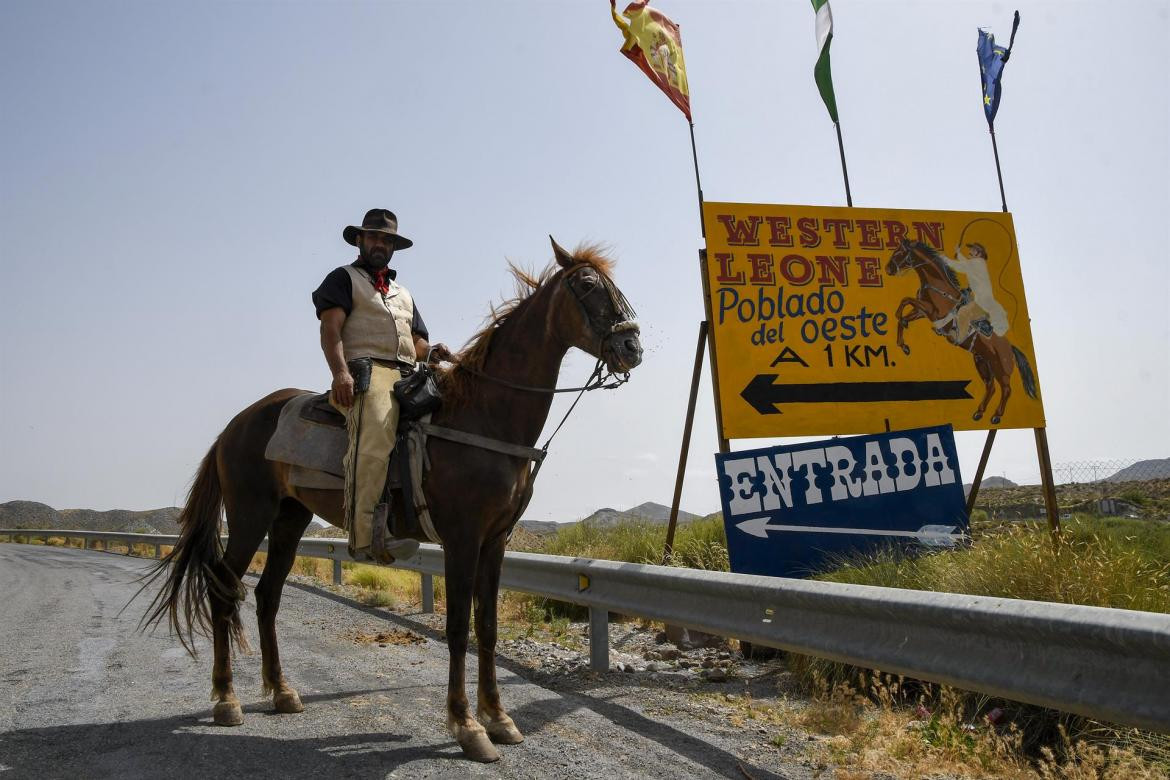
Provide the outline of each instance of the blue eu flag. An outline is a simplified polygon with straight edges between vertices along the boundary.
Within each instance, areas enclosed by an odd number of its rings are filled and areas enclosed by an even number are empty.
[[[993,124],[1000,102],[1002,90],[1001,82],[1003,69],[1010,55],[1011,42],[1007,48],[996,45],[994,35],[980,29],[977,50],[981,72],[983,93],[983,106],[989,126]],[[1019,14],[1017,10],[1014,18],[1011,41],[1014,42],[1015,33],[1019,23]]]

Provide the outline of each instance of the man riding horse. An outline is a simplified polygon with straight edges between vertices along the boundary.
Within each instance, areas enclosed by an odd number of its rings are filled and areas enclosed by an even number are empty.
[[[956,246],[954,259],[939,252],[939,256],[949,269],[966,276],[967,286],[962,292],[962,300],[953,313],[954,325],[952,343],[964,344],[975,332],[989,337],[993,334],[1001,336],[1005,335],[1010,325],[1007,313],[995,298],[987,264],[987,252],[980,243],[970,243],[966,245],[971,256],[964,255],[961,247]]]
[[[360,250],[356,262],[332,270],[312,295],[320,325],[320,343],[333,378],[329,402],[346,417],[349,444],[345,458],[344,520],[349,539],[349,552],[356,560],[371,559],[386,563],[413,552],[417,545],[413,540],[384,540],[384,534],[374,534],[374,522],[386,523],[386,513],[375,511],[381,501],[398,426],[399,406],[392,391],[395,382],[413,371],[419,359],[451,357],[442,343],[430,349],[428,331],[408,290],[396,280],[397,272],[388,266],[396,250],[411,248],[413,241],[399,234],[396,214],[385,209],[371,209],[360,226],[347,226],[343,231],[343,239]]]

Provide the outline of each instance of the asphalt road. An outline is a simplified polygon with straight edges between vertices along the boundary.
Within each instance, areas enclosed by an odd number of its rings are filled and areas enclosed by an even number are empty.
[[[210,649],[205,641],[193,660],[165,630],[146,635],[135,630],[147,600],[139,599],[124,610],[148,561],[106,553],[53,547],[0,544],[0,778],[154,778],[260,777],[383,778],[388,777],[627,778],[661,777],[800,778],[812,776],[807,768],[751,760],[734,733],[717,733],[680,717],[672,720],[644,714],[634,701],[599,684],[596,690],[555,691],[524,679],[523,668],[501,660],[500,672],[506,707],[528,739],[518,746],[502,746],[503,760],[488,766],[467,761],[445,729],[447,654],[441,634],[417,619],[363,606],[322,589],[303,585],[286,587],[277,624],[285,673],[303,698],[305,713],[277,716],[260,693],[259,654],[236,656],[235,687],[245,707],[245,724],[234,728],[215,727],[210,719]],[[424,641],[404,644],[354,642],[354,636],[406,630],[420,634]],[[258,647],[250,593],[244,619],[254,648]],[[469,694],[474,702],[475,653],[469,655]]]

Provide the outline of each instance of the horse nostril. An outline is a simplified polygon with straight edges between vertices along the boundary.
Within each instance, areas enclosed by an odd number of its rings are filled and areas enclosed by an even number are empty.
[[[639,342],[635,339],[627,339],[624,344],[625,348],[632,353],[640,351],[640,347]]]

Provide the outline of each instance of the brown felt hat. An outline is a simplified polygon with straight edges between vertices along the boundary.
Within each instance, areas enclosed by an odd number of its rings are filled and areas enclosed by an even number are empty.
[[[395,249],[405,249],[413,246],[413,241],[399,234],[397,216],[389,210],[375,208],[367,212],[360,227],[351,225],[344,228],[343,237],[347,243],[356,246],[358,232],[379,232],[395,237]]]

